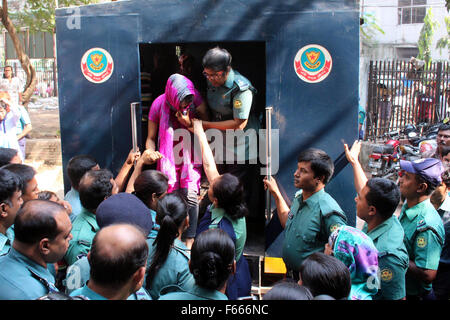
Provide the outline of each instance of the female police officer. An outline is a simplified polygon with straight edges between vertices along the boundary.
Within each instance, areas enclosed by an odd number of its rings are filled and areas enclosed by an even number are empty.
[[[231,173],[239,178],[244,184],[244,188],[247,192],[246,201],[249,208],[250,216],[254,215],[258,217],[258,212],[263,210],[258,195],[262,194],[263,188],[262,180],[259,174],[259,167],[257,163],[257,138],[260,122],[252,108],[253,97],[256,91],[249,80],[231,67],[232,55],[225,49],[216,47],[207,51],[202,62],[204,68],[203,73],[207,80],[207,99],[212,121],[203,121],[203,129],[217,129],[223,132],[230,130],[243,130],[245,134],[238,137],[236,143],[233,136],[233,143],[229,148],[224,135],[223,141],[224,147],[222,157],[224,165],[218,165],[219,174]],[[215,159],[220,159],[216,151]],[[245,165],[240,161],[245,159]],[[246,136],[255,138],[254,139],[246,138]],[[250,131],[254,129],[254,134]],[[231,154],[233,158],[229,159]]]

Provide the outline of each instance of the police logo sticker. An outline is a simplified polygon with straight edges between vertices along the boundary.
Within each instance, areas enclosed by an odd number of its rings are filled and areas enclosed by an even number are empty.
[[[96,83],[102,83],[108,80],[111,76],[113,72],[114,68],[114,63],[112,58],[110,54],[105,50],[101,48],[93,48],[87,51],[86,51],[81,60],[81,70],[85,78],[91,82]]]
[[[417,245],[419,248],[423,248],[427,245],[427,241],[426,241],[425,237],[421,236],[417,238]]]
[[[235,100],[234,102],[234,106],[236,109],[240,109],[242,105],[242,102],[239,100]]]
[[[304,81],[310,83],[315,83],[323,81],[330,73],[332,69],[332,59],[330,54],[324,47],[315,44],[311,44],[303,47],[297,53],[294,59],[294,69],[298,77]]]
[[[393,273],[390,269],[386,268],[381,271],[381,273],[380,277],[382,281],[387,282],[391,281],[393,277]]]

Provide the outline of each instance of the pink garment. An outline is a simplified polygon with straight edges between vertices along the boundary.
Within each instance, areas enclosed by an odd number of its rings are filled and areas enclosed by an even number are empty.
[[[193,134],[189,132],[191,139],[190,143],[182,148],[181,155],[182,159],[182,163],[177,164],[174,154],[174,130],[179,129],[188,129],[177,120],[175,114],[175,110],[179,110],[179,104],[187,95],[194,95],[193,107],[189,108],[189,115],[192,119],[195,115],[194,108],[203,103],[203,99],[190,80],[184,76],[179,74],[174,74],[169,77],[166,86],[165,93],[156,98],[151,106],[148,117],[150,121],[158,124],[158,138],[157,145],[158,150],[164,157],[157,162],[157,169],[167,175],[169,179],[168,183],[169,185],[168,192],[183,188],[199,191],[201,174],[201,164],[193,164]],[[181,137],[179,141],[175,141],[176,146],[184,141]]]

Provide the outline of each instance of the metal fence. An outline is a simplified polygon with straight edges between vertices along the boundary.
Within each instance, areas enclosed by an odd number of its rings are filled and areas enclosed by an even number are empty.
[[[30,60],[36,72],[37,81],[35,90],[34,94],[43,97],[50,97],[57,96],[57,85],[56,68],[55,64],[54,59],[41,59],[37,60]],[[0,66],[2,73],[4,65],[12,66],[13,70],[13,75],[21,80],[23,87],[25,86],[27,78],[25,72],[22,68],[20,62],[17,60],[9,60],[5,61],[0,61]]]
[[[427,67],[416,60],[416,62],[402,61],[371,61],[369,68],[367,117],[366,140],[376,140],[382,138],[385,133],[394,130],[401,130],[408,124],[414,124],[425,123],[430,124],[439,122],[450,115],[450,89],[449,84],[450,73],[449,62],[433,62]]]

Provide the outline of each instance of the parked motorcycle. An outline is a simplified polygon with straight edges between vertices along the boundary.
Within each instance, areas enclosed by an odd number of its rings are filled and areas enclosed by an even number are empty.
[[[439,124],[433,125],[429,127],[424,135],[420,135],[424,125],[419,124],[419,129],[415,126],[411,124],[406,126],[402,133],[407,137],[409,144],[400,143],[400,130],[390,131],[384,135],[388,140],[382,145],[375,145],[371,155],[369,155],[369,166],[372,177],[380,177],[397,180],[400,160],[404,160],[413,161],[422,158],[432,157],[437,147],[436,140],[436,136],[439,129]]]
[[[417,127],[413,124],[406,125],[402,133],[405,135],[411,145],[415,146],[419,146],[421,142],[428,140],[434,140],[435,142],[441,123],[433,124],[428,127],[423,134],[424,127],[428,125],[427,123],[421,123],[417,125]]]
[[[372,152],[369,156],[369,161],[368,165],[371,170],[372,177],[383,177],[387,174],[395,169],[400,160],[399,153],[399,149],[400,143],[399,139],[400,135],[400,130],[396,130],[387,133],[384,135],[388,138],[385,144],[379,145],[375,145]]]
[[[426,123],[418,124],[418,128],[412,124],[408,124],[403,131],[407,138],[411,146],[405,144],[400,147],[400,150],[402,154],[401,158],[406,157],[405,161],[406,160],[412,161],[419,158],[423,158],[432,157],[436,151],[437,146],[436,139],[441,123],[431,124],[426,130],[425,134],[420,134],[423,130],[424,126],[425,127],[429,125]]]

